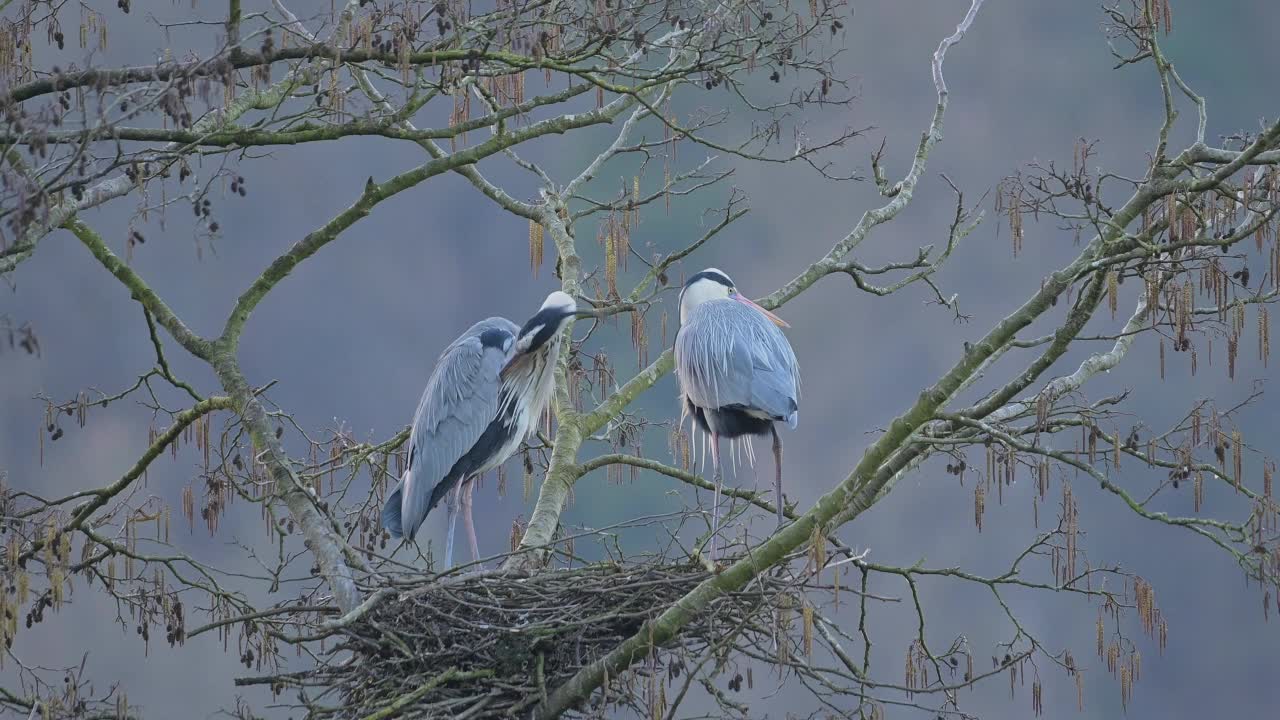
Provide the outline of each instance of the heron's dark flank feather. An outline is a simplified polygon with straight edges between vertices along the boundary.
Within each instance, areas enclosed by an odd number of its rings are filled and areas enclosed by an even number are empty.
[[[508,402],[504,398],[500,403],[499,416],[490,423],[477,441],[451,468],[445,476],[433,487],[427,507],[428,514],[459,483],[482,468],[485,463],[497,455],[502,447],[511,441],[517,431],[515,417],[516,408],[514,403]]]
[[[777,417],[770,419],[762,418],[751,414],[741,405],[732,405],[709,409],[705,409],[694,405],[692,401],[685,397],[686,406],[700,429],[709,434],[714,430],[720,437],[731,439],[747,435],[757,435],[761,436],[770,434],[773,420],[784,421],[786,417]]]

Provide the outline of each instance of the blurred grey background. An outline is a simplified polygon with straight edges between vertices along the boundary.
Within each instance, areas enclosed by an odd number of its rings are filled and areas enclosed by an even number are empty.
[[[242,344],[241,362],[252,383],[280,380],[270,396],[311,431],[342,423],[360,438],[385,438],[407,424],[437,353],[473,320],[500,313],[522,323],[554,286],[549,262],[530,279],[524,221],[499,211],[460,178],[438,177],[383,204],[283,282],[253,315]],[[913,256],[918,245],[942,244],[954,207],[944,172],[975,201],[1027,161],[1069,162],[1076,137],[1101,139],[1094,167],[1140,176],[1159,121],[1159,91],[1150,65],[1113,70],[1096,3],[988,1],[970,34],[947,57],[952,102],[942,142],[909,210],[876,232],[858,257],[866,263]],[[992,193],[984,202],[989,216],[937,279],[973,319],[960,325],[916,287],[884,300],[859,293],[847,280],[830,277],[782,309],[804,374],[800,427],[787,435],[787,491],[804,507],[848,472],[872,436],[958,358],[963,340],[977,338],[1077,249],[1051,222],[1027,226],[1024,252],[1012,259],[1008,234],[991,210]],[[46,449],[41,468],[35,442],[44,411],[38,392],[62,401],[91,386],[114,393],[152,365],[141,310],[68,232],[51,235],[0,294],[0,313],[35,326],[44,354],[0,353],[0,467],[10,487],[51,494],[109,483],[133,463],[145,444],[150,413],[131,403],[115,404]],[[1263,623],[1260,589],[1246,585],[1229,557],[1200,538],[1134,517],[1116,498],[1076,479],[1085,547],[1093,564],[1116,561],[1150,579],[1172,631],[1164,656],[1130,624],[1145,659],[1129,717],[1272,717],[1278,704],[1277,622]],[[214,200],[222,234],[213,242],[195,239],[190,217],[176,207],[163,229],[153,217],[132,264],[195,330],[214,335],[237,294],[276,255],[356,198],[367,176],[382,180],[423,160],[392,140],[348,139],[331,144],[273,149],[269,158],[241,164],[249,196]],[[939,38],[951,32],[968,2],[855,2],[839,67],[862,96],[849,112],[812,113],[805,131],[816,141],[849,126],[874,128],[832,156],[844,169],[869,171],[867,157],[885,137],[890,177],[903,173],[935,103],[928,60]],[[84,651],[99,688],[120,680],[147,716],[207,717],[234,704],[232,678],[246,671],[210,637],[175,650],[154,642],[148,651],[97,594],[79,586],[68,609],[18,637],[13,651],[28,664],[73,665]],[[683,265],[689,273],[713,264],[729,272],[747,295],[764,296],[818,258],[878,199],[870,183],[830,183],[806,168],[721,161],[737,171],[730,182],[751,198],[751,214]],[[889,498],[840,533],[878,562],[1000,571],[1031,538],[1032,484],[1022,480],[989,508],[982,534],[973,528],[972,479],[962,489],[938,461],[903,481]],[[1167,52],[1183,75],[1210,102],[1210,136],[1256,128],[1259,117],[1277,113],[1280,7],[1264,0],[1176,2]],[[1171,356],[1168,381],[1157,380],[1154,339],[1139,344],[1120,370],[1087,386],[1090,398],[1132,388],[1128,410],[1157,428],[1170,424],[1203,396],[1234,406],[1267,376],[1247,341],[1234,383],[1219,362],[1191,379],[1184,356]],[[1091,715],[1120,715],[1120,690],[1093,652],[1096,609],[1075,598],[1009,592],[1010,604],[1050,650],[1069,648],[1086,667],[1085,712]],[[923,582],[931,645],[942,649],[963,632],[981,654],[1013,634],[984,588],[949,582]],[[598,473],[580,482],[565,521],[596,526],[677,508],[673,482],[653,474],[616,486]],[[127,18],[98,1],[112,26],[111,64],[153,62],[166,43],[152,19],[221,18],[219,4],[137,2]],[[728,186],[648,211],[631,241],[645,253],[682,247],[704,229],[701,211],[724,203]],[[873,608],[873,659],[883,680],[899,683],[915,617],[908,603]],[[225,568],[237,567],[235,540],[262,542],[257,512],[233,512],[212,541],[199,526],[182,547]],[[476,496],[483,552],[503,549],[512,517],[529,514],[517,483],[501,502],[491,481]],[[607,133],[593,130],[541,143],[527,152],[565,182],[592,156]],[[1011,702],[1005,679],[961,694],[961,709],[987,717],[1030,716],[1029,686]],[[175,502],[198,468],[195,451],[182,451],[177,461],[158,460],[145,491]],[[1047,717],[1075,716],[1075,689],[1059,670],[1041,664]],[[122,253],[133,198],[85,217]],[[1279,417],[1266,400],[1244,412],[1245,438],[1268,450]],[[675,385],[668,377],[637,405],[657,421],[676,416]],[[777,717],[798,709],[803,690],[789,687],[753,704],[753,715]],[[635,367],[625,324],[598,335],[622,373]],[[174,369],[204,392],[216,391],[211,375],[168,342]],[[1212,484],[1207,510],[1238,521],[1245,508]],[[481,167],[528,199],[534,185],[497,162]],[[737,483],[769,485],[767,446],[759,446],[762,465],[738,471]],[[595,185],[597,197],[613,191],[633,170],[624,162]],[[1136,492],[1151,487],[1157,477],[1128,467],[1118,479]],[[209,32],[178,29],[172,42],[208,48]],[[577,229],[589,262],[598,259],[592,220]],[[1160,508],[1190,514],[1187,486]],[[722,103],[715,93],[685,97],[685,110]],[[1096,347],[1081,347],[1050,374],[1064,374]],[[429,519],[420,538],[443,537],[442,513]],[[901,597],[906,586],[881,578],[871,590]],[[656,432],[645,454],[667,459],[665,444]],[[680,158],[696,162],[707,151],[685,143]],[[263,712],[271,698],[251,691],[244,699]],[[1187,107],[1177,142],[1188,140],[1193,116]],[[329,8],[291,3],[304,19]],[[1088,332],[1116,327],[1103,312]],[[1245,474],[1256,483],[1262,471],[1253,457]],[[1025,361],[1015,355],[998,366],[1011,372]],[[646,539],[628,534],[628,549],[643,550]],[[251,0],[245,12],[267,10],[267,2]]]

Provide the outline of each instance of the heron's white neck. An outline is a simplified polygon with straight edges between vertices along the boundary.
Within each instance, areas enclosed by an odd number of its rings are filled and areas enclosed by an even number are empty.
[[[703,303],[712,300],[729,298],[728,288],[719,283],[707,280],[702,280],[689,285],[683,292],[680,301],[680,316],[681,324],[685,323],[693,310]]]

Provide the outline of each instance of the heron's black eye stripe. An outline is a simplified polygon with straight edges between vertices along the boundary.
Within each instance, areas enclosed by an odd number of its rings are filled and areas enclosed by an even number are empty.
[[[528,320],[520,332],[519,336],[526,346],[524,352],[531,352],[540,347],[552,338],[558,330],[561,322],[567,314],[563,308],[546,308],[541,310]]]
[[[564,311],[557,308],[546,308],[539,311],[525,323],[520,332],[520,337],[523,337],[538,328],[539,325],[547,326],[548,325],[555,326],[564,315]]]
[[[685,284],[686,288],[701,279],[707,279],[713,281],[726,287],[732,289],[733,285],[729,278],[719,272],[711,271],[701,271],[689,278]]]

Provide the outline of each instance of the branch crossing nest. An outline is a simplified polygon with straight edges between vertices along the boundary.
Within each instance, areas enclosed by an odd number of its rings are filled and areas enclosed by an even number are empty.
[[[708,577],[708,572],[695,566],[598,564],[577,569],[549,571],[526,577],[481,574],[442,579],[423,579],[421,585],[385,600],[338,634],[344,639],[327,651],[331,662],[310,675],[308,685],[326,685],[329,704],[340,698],[332,712],[342,718],[447,717],[463,715],[470,718],[524,716],[548,693],[638,631],[648,621]],[[736,594],[721,599],[682,633],[680,646],[703,649],[723,639],[724,631],[759,611],[764,596]],[[651,687],[660,666],[656,654],[617,680],[604,698],[597,692],[595,702],[607,699],[608,704],[648,702],[637,682]],[[682,660],[670,659],[662,665],[669,679],[680,675]]]

